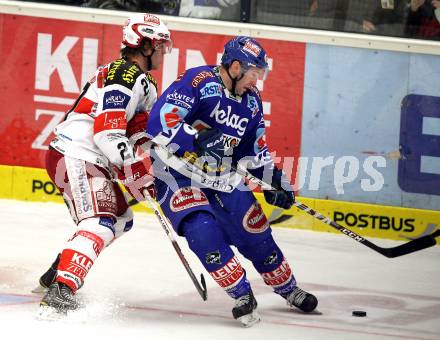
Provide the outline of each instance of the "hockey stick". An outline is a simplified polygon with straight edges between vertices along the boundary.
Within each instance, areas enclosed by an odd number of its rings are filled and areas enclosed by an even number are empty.
[[[389,258],[394,258],[424,249],[436,245],[437,243],[435,238],[440,236],[440,228],[433,233],[394,247],[388,248],[381,247],[371,242],[354,232],[340,225],[329,218],[322,215],[316,211],[310,208],[306,205],[297,201],[294,204],[297,208],[309,214],[319,220],[329,225],[340,232],[348,236],[356,241],[381,254]],[[231,167],[231,171],[233,171],[250,181],[263,187],[271,187],[269,184],[251,174],[247,171],[235,167]]]
[[[171,242],[177,254],[184,266],[202,299],[205,301],[207,300],[207,291],[205,279],[202,273],[201,275],[201,284],[197,279],[188,262],[184,256],[182,251],[176,240],[172,231],[172,228],[159,209],[158,205],[148,192],[148,190],[144,190],[144,193],[149,205],[158,219],[161,225]]]
[[[387,248],[381,247],[364,238],[351,230],[344,227],[338,224],[329,218],[324,216],[300,202],[296,201],[294,204],[297,208],[309,214],[319,220],[329,225],[335,229],[367,247],[389,258],[394,258],[415,252],[433,246],[437,244],[436,237],[440,237],[440,228],[430,235],[426,235],[395,247]],[[256,177],[247,171],[230,165],[229,170],[231,175],[235,173],[253,183],[266,188],[270,188],[271,185]],[[196,159],[189,157],[179,158],[180,161],[194,166],[198,166]],[[157,144],[153,147],[156,147],[168,153],[170,152],[163,146]]]

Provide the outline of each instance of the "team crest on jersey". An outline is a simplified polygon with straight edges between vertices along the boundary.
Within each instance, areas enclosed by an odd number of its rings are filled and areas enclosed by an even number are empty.
[[[203,70],[205,71],[203,71],[199,72],[192,80],[192,83],[191,83],[193,87],[197,87],[203,80],[209,77],[214,77],[214,75],[212,72]]]
[[[222,85],[216,82],[210,82],[206,84],[205,84],[203,88],[201,89],[200,90],[201,95],[200,99],[203,99],[213,97],[221,97],[222,95]]]
[[[269,228],[269,223],[259,203],[255,201],[248,210],[245,215],[242,222],[244,229],[250,233],[261,233],[265,231],[265,230]]]
[[[274,251],[265,259],[264,264],[264,265],[268,265],[277,264],[278,262],[278,256],[276,251]]]
[[[251,54],[257,58],[261,51],[261,48],[257,45],[252,42],[253,41],[248,40],[245,44],[243,48],[243,50]]]
[[[188,209],[197,206],[209,205],[209,202],[205,194],[199,189],[195,187],[183,187],[176,191],[172,196],[170,200],[170,208],[173,212],[177,212]]]
[[[248,98],[247,106],[252,113],[252,118],[254,118],[258,112],[259,110],[257,101],[254,96],[249,95]]]
[[[205,257],[206,263],[211,264],[221,264],[221,255],[219,251],[220,250],[216,250],[218,251],[212,252],[207,253]]]

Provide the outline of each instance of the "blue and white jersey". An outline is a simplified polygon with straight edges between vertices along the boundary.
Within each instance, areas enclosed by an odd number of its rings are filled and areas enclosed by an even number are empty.
[[[265,140],[265,129],[261,99],[257,89],[247,91],[241,96],[234,96],[226,89],[221,80],[218,66],[202,66],[187,70],[184,74],[178,77],[159,98],[153,107],[148,120],[147,131],[155,143],[176,150],[177,155],[181,156],[187,151],[194,152],[194,141],[197,131],[210,127],[217,128],[223,132],[226,154],[231,157],[234,165],[244,158],[252,159],[253,165],[247,165],[257,177],[262,177],[264,166],[273,165]]]

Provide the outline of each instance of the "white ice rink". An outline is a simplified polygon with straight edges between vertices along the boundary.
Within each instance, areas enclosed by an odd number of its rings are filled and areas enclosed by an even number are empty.
[[[37,321],[35,317],[40,297],[31,293],[42,273],[47,269],[66,240],[75,230],[64,205],[45,203],[28,203],[0,199],[0,339],[104,339],[108,340],[145,339],[242,339],[286,339],[357,339],[440,339],[440,246],[394,259],[388,259],[342,235],[308,232],[289,229],[274,228],[275,238],[288,259],[301,286],[317,295],[319,302],[319,313],[307,315],[288,309],[283,300],[266,287],[249,262],[240,257],[252,284],[259,306],[262,322],[249,329],[242,328],[231,316],[232,302],[207,273],[208,302],[201,300],[169,241],[153,215],[137,213],[133,230],[106,249],[95,264],[78,295],[87,303],[87,307],[68,316],[60,321]],[[183,237],[177,239],[197,277],[203,272],[203,268],[189,250]],[[364,318],[352,317],[351,312],[356,309],[365,310],[369,315]],[[380,245],[393,246],[397,244],[391,241],[373,240]]]

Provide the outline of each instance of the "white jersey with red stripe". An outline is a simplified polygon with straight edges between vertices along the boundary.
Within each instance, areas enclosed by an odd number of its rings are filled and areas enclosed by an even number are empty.
[[[124,59],[118,59],[97,69],[94,77],[87,83],[72,108],[67,114],[64,121],[55,128],[55,139],[49,144],[54,148],[65,155],[90,162],[106,168],[112,164],[120,168],[133,162],[135,158],[132,141],[126,135],[127,125],[137,113],[150,111],[157,98],[157,83],[149,73],[145,73],[135,64]]]

